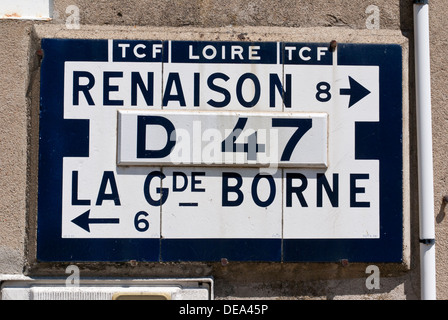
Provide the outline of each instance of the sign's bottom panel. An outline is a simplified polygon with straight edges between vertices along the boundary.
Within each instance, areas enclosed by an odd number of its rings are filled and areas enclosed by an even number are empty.
[[[385,240],[377,239],[362,240],[356,239],[339,239],[335,240],[319,239],[292,239],[288,240],[276,239],[118,239],[63,239],[60,246],[56,247],[51,251],[41,249],[38,257],[40,261],[74,261],[78,262],[101,261],[113,261],[120,262],[134,260],[144,262],[172,262],[187,261],[216,262],[223,261],[258,262],[338,262],[345,259],[351,262],[394,262],[398,263],[402,261],[400,246],[392,247],[386,252],[380,248],[385,245]],[[40,246],[48,248],[51,244],[41,242]]]

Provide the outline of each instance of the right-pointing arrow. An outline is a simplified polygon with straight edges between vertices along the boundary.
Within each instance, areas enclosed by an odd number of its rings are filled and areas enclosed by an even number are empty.
[[[351,77],[349,75],[350,88],[348,89],[340,89],[340,94],[343,95],[350,95],[349,108],[351,107],[370,93],[371,92]]]
[[[88,232],[90,232],[90,224],[118,224],[120,219],[116,218],[89,218],[90,210],[87,210],[87,211],[80,215],[71,221],[80,227]]]

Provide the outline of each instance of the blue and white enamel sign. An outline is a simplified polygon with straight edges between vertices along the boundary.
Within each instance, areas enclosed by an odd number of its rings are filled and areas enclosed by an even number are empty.
[[[402,258],[402,55],[400,46],[391,44],[340,44],[333,52],[326,43],[233,42],[42,39],[42,48],[39,165],[37,257],[39,261],[218,261],[222,258],[237,261],[326,261],[399,262]]]

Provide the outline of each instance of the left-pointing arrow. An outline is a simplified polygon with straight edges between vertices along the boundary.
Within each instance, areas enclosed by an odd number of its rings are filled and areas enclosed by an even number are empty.
[[[90,209],[85,212],[74,219],[73,218],[72,222],[88,232],[90,232],[90,224],[118,224],[120,219],[116,218],[91,218],[89,217],[90,213]]]

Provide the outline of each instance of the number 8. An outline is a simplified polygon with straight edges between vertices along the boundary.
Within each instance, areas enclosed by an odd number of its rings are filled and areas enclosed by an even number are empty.
[[[317,92],[316,95],[316,99],[320,102],[327,102],[331,99],[331,95],[330,91],[331,87],[329,83],[325,82],[319,82],[316,87]]]

